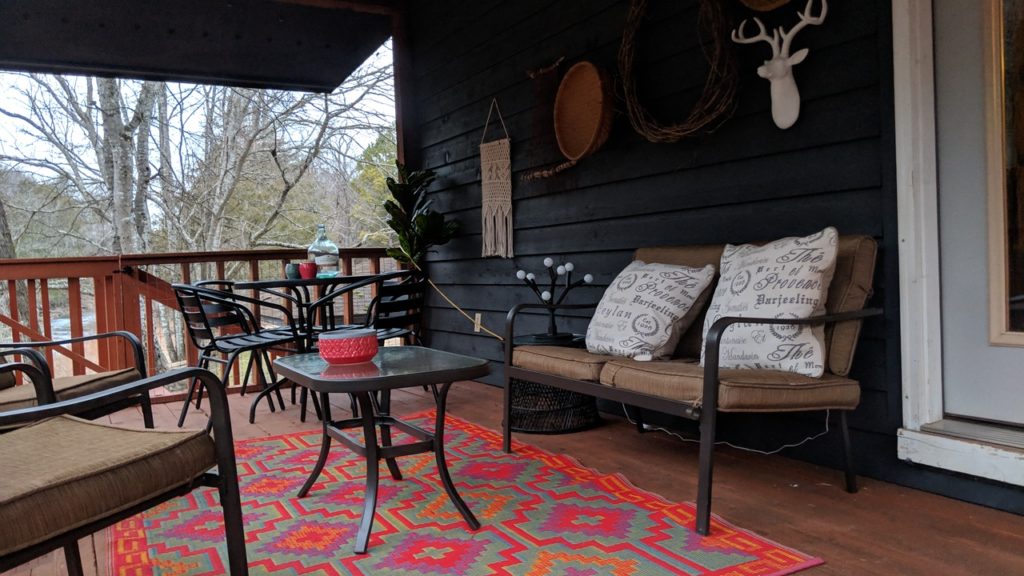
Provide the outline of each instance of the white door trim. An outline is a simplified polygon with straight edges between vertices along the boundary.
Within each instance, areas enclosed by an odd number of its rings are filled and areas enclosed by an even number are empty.
[[[938,201],[931,0],[897,0],[892,3],[895,135],[900,278],[900,313],[904,427],[917,431],[921,425],[942,418],[941,303],[940,297]]]
[[[932,0],[895,0],[892,6],[895,135],[900,279],[900,322],[901,340],[903,425],[898,434],[898,456],[903,460],[1024,486],[1024,452],[921,431],[921,425],[943,419],[940,279],[939,270],[939,238]]]

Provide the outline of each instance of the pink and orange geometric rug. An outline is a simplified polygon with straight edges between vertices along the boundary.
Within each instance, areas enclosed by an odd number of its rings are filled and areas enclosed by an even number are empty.
[[[446,428],[446,452],[450,470],[459,491],[482,524],[481,530],[471,532],[449,501],[438,479],[431,453],[398,459],[405,480],[393,481],[383,466],[375,521],[368,555],[355,555],[352,550],[364,494],[365,469],[362,460],[336,444],[321,478],[304,500],[294,497],[315,462],[320,440],[319,431],[240,441],[237,452],[251,574],[382,575],[573,575],[782,575],[820,564],[821,560],[779,545],[715,518],[709,538],[693,532],[694,506],[674,503],[634,487],[620,475],[603,475],[566,456],[552,454],[521,443],[510,456],[500,451],[500,435],[449,415]],[[226,575],[221,512],[214,489],[200,489],[117,524],[110,531],[111,574],[119,576]],[[421,414],[418,423],[428,425],[430,414]]]

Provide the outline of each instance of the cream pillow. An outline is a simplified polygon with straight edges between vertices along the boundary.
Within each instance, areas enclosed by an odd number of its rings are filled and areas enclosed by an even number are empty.
[[[714,265],[700,268],[634,261],[621,271],[605,292],[588,327],[586,338],[587,350],[592,353],[607,354],[645,360],[670,358],[680,337],[694,320],[697,310],[690,313],[699,297],[709,286],[715,275]]]
[[[825,313],[825,300],[835,267],[838,233],[830,227],[810,236],[785,238],[763,246],[750,245],[726,246],[721,259],[721,277],[714,293],[703,327],[704,338],[715,321],[725,316],[780,318],[804,318]],[[787,371],[817,377],[823,375],[825,360],[824,329],[821,325],[813,327],[790,325],[751,324],[737,323],[726,329],[720,342],[720,366],[724,368],[768,369]],[[702,346],[702,366],[704,362],[704,351]]]

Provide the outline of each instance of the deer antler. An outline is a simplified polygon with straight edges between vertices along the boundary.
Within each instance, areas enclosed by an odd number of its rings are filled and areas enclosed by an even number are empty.
[[[766,28],[762,21],[757,17],[752,18],[759,28],[759,32],[756,36],[748,37],[745,34],[746,19],[743,20],[738,28],[732,31],[731,37],[734,42],[742,44],[752,44],[761,41],[767,42],[772,46],[773,58],[780,56],[779,33],[778,28],[774,31],[772,36],[768,36]]]
[[[781,31],[782,43],[781,50],[782,56],[789,56],[791,40],[801,30],[809,25],[821,25],[826,17],[828,9],[827,0],[822,0],[822,7],[819,15],[815,17],[811,15],[812,4],[814,0],[808,0],[804,10],[798,13],[800,21],[791,28],[789,32]],[[775,30],[778,32],[782,28]]]

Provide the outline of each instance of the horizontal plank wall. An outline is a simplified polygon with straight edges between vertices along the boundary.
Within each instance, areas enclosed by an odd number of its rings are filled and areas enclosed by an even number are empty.
[[[541,273],[543,256],[575,262],[578,273],[593,273],[596,282],[571,294],[574,303],[595,301],[638,246],[741,242],[812,233],[830,224],[846,234],[869,234],[879,239],[880,255],[872,304],[885,307],[885,318],[867,322],[863,331],[852,375],[863,383],[862,405],[852,418],[860,468],[866,474],[1000,506],[1010,501],[1003,489],[904,465],[896,459],[895,431],[901,418],[895,176],[893,141],[890,3],[881,0],[831,1],[825,25],[802,30],[792,48],[811,48],[806,61],[793,69],[803,102],[799,121],[789,130],[778,130],[771,120],[768,82],[758,77],[755,70],[769,54],[768,45],[735,46],[741,83],[735,112],[712,132],[674,144],[650,144],[633,131],[625,114],[616,60],[628,3],[620,0],[435,0],[409,3],[408,35],[412,54],[414,127],[420,164],[440,175],[431,192],[434,206],[463,222],[463,236],[431,255],[428,266],[433,280],[470,314],[481,313],[484,325],[500,333],[509,307],[534,298],[514,275],[519,268]],[[697,30],[697,1],[651,0],[636,60],[639,93],[647,108],[661,120],[683,119],[701,92],[707,68]],[[557,176],[524,182],[522,175],[562,162],[553,133],[552,106],[561,74],[579,60],[590,60],[613,74],[618,91],[616,120],[606,146]],[[515,259],[481,258],[479,145],[491,98],[498,99],[512,142]],[[433,294],[427,316],[429,345],[494,360],[493,384],[500,380],[501,346]],[[794,416],[735,416],[722,419],[725,436],[748,445],[767,448],[798,440],[824,428],[821,414]],[[786,453],[838,465],[837,445],[825,439]],[[804,2],[793,2],[762,17],[767,25],[792,26]],[[733,23],[753,15],[738,2],[727,1]],[[545,319],[537,315],[523,324],[524,331],[544,332]],[[560,328],[585,332],[586,317],[564,321]],[[487,139],[502,135],[493,121]],[[553,73],[535,73],[560,61]]]

